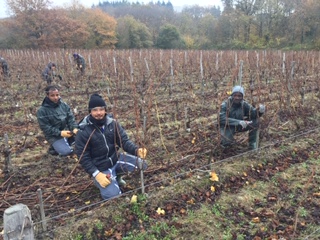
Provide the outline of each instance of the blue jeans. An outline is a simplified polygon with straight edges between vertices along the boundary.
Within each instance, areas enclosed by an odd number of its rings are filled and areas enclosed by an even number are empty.
[[[129,154],[125,154],[121,153],[120,154],[119,158],[116,164],[111,168],[110,168],[102,173],[106,174],[109,174],[111,183],[106,187],[104,188],[94,179],[94,184],[99,188],[100,192],[101,195],[103,199],[108,199],[119,195],[122,193],[116,178],[118,174],[122,174],[132,172],[136,170],[139,170],[139,164],[142,164],[142,168],[144,171],[147,167],[147,163],[138,157]]]
[[[61,139],[60,139],[56,141],[52,144],[52,146],[57,153],[62,156],[66,156],[72,153],[73,151],[68,142],[68,139],[64,138],[63,138]]]

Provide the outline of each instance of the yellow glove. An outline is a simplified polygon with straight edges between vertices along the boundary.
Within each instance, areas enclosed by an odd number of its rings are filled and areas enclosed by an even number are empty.
[[[143,158],[145,158],[147,154],[147,149],[145,148],[139,148],[137,152],[138,157]]]
[[[76,128],[74,129],[73,130],[73,134],[76,135],[78,131],[78,129]]]
[[[67,131],[63,130],[65,131],[61,131],[61,136],[67,138],[68,138],[72,136],[72,132],[71,131]]]
[[[95,178],[100,185],[100,186],[104,188],[108,186],[111,183],[108,177],[109,176],[101,172],[99,172],[96,176]]]

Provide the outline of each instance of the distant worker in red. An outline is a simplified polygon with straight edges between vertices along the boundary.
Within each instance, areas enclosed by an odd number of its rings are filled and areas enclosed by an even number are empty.
[[[219,123],[221,140],[221,144],[224,148],[230,146],[235,143],[233,135],[237,132],[242,132],[249,131],[249,149],[252,150],[257,148],[258,133],[259,123],[259,118],[264,114],[265,110],[265,105],[260,104],[258,108],[255,108],[250,104],[244,100],[244,88],[241,86],[235,86],[232,91],[231,96],[227,100],[222,103],[219,116]]]

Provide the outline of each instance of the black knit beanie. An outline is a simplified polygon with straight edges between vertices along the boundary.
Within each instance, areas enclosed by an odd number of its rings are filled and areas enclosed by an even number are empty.
[[[99,107],[105,107],[106,109],[106,104],[102,97],[98,94],[92,94],[90,98],[88,106],[89,112],[90,113],[92,108]]]

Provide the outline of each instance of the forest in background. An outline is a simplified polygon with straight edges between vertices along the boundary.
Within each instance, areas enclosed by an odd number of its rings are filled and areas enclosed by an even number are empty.
[[[223,10],[216,6],[208,7],[203,7],[196,5],[183,8],[181,12],[175,11],[171,2],[150,2],[146,4],[137,2],[131,3],[125,0],[114,2],[105,1],[86,9],[76,0],[68,6],[61,8],[52,8],[50,0],[6,0],[12,17],[0,20],[0,26],[2,30],[0,34],[0,49],[19,49],[28,48],[37,49],[64,48],[99,49],[104,48],[115,49],[135,49],[148,48],[171,49],[265,49],[269,48],[298,50],[303,49],[313,49],[318,50],[320,46],[319,30],[320,10],[320,1],[314,0],[221,0],[224,6]]]

